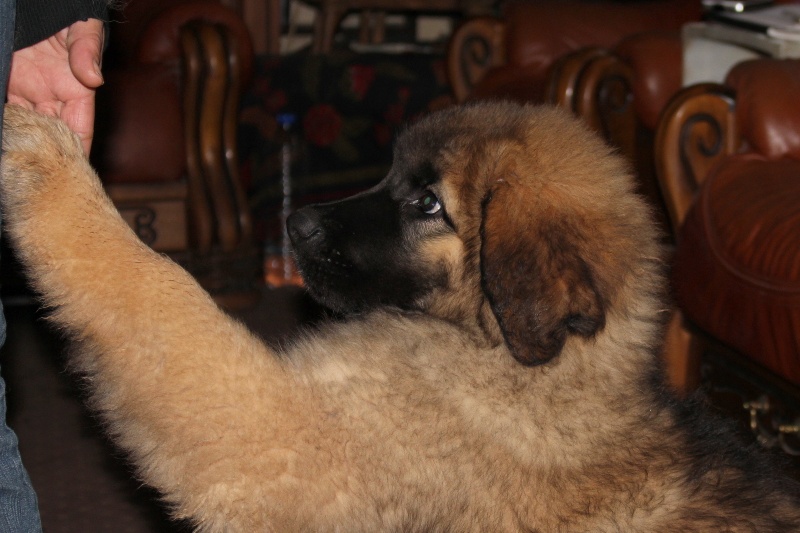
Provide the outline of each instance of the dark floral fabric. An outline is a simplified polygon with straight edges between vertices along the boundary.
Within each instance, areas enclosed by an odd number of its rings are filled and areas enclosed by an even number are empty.
[[[260,239],[273,239],[280,234],[279,217],[282,196],[281,159],[283,141],[289,138],[279,124],[278,117],[289,112],[296,118],[292,126],[292,197],[294,206],[341,197],[371,186],[383,176],[391,163],[392,141],[400,128],[424,114],[452,103],[442,56],[426,54],[359,54],[347,51],[338,51],[328,55],[297,54],[286,56],[257,58],[253,81],[243,97],[239,134],[242,177],[246,186]]]

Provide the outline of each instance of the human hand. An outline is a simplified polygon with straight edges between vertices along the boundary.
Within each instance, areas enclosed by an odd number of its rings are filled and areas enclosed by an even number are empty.
[[[61,118],[80,138],[85,152],[89,153],[94,133],[95,91],[103,82],[100,67],[104,35],[103,22],[95,18],[87,21],[78,21],[47,39],[26,48],[16,51],[13,55],[8,90],[8,101],[41,113]]]

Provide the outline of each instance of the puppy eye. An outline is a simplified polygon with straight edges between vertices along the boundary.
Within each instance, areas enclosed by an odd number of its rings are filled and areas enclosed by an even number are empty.
[[[432,215],[438,213],[442,207],[441,203],[436,195],[430,191],[426,191],[419,199],[414,202],[414,205],[418,207],[422,212],[428,215]]]

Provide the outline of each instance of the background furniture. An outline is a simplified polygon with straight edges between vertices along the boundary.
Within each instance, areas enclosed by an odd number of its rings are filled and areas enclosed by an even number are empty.
[[[800,454],[800,319],[800,99],[800,60],[760,59],[737,64],[727,76],[726,85],[706,84],[684,89],[666,108],[656,139],[658,169],[673,223],[678,230],[673,278],[676,298],[692,337],[686,347],[688,357],[701,356],[703,378],[714,395],[728,397],[728,407],[741,416],[763,445],[780,447],[794,455]]]
[[[625,36],[650,30],[679,30],[684,22],[699,19],[701,15],[701,3],[693,0],[648,0],[636,2],[627,2],[611,0],[541,0],[534,2],[511,0],[503,5],[502,16],[498,18],[482,17],[468,20],[456,29],[451,39],[448,54],[448,74],[457,101],[490,97],[503,97],[521,101],[543,101],[549,69],[557,59],[568,53],[589,46],[612,48]]]
[[[259,277],[260,259],[252,239],[252,220],[239,176],[237,125],[240,93],[250,74],[253,54],[247,29],[237,14],[215,2],[183,2],[161,10],[134,2],[142,19],[132,18],[120,33],[113,33],[105,73],[106,83],[98,92],[96,139],[91,158],[116,205],[143,241],[157,250],[166,252],[189,269],[212,295],[227,305],[245,305]]]
[[[282,7],[285,0],[221,0],[222,4],[232,9],[238,13],[247,26],[255,54],[280,54],[280,40],[282,28]]]
[[[569,108],[583,118],[632,161],[641,191],[655,207],[669,244],[675,242],[676,223],[674,202],[667,206],[656,176],[654,156],[654,133],[663,110],[671,98],[687,81],[687,63],[697,62],[698,46],[707,52],[718,50],[717,46],[707,46],[710,39],[719,38],[726,49],[735,45],[740,54],[743,46],[747,46],[747,58],[784,53],[793,48],[790,43],[777,41],[757,32],[714,24],[687,22],[681,31],[648,31],[625,37],[614,48],[587,47],[565,55],[554,63],[547,88],[546,100]],[[669,326],[665,354],[673,385],[684,391],[690,391],[698,384],[696,345],[682,327],[681,311],[677,310]],[[701,57],[705,62],[714,64],[721,81],[732,65],[727,59],[731,55],[727,53]],[[690,78],[695,78],[702,72],[688,68]]]
[[[380,26],[380,14],[377,21],[373,19],[374,12],[445,12],[462,13],[468,16],[475,16],[489,13],[496,0],[307,0],[308,3],[318,8],[319,12],[315,24],[315,29],[312,49],[314,53],[330,53],[333,48],[334,37],[341,20],[349,11],[360,10],[366,15],[362,19],[362,31],[369,29],[371,25],[376,23]],[[382,38],[378,37],[371,40],[379,42]],[[377,31],[382,35],[382,30],[378,27]]]

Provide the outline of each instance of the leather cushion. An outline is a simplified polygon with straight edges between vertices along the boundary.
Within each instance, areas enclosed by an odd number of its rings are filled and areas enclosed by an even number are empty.
[[[565,54],[587,46],[613,47],[622,37],[649,30],[677,30],[684,22],[701,18],[701,8],[698,2],[690,0],[652,0],[630,3],[616,1],[560,0],[537,0],[536,2],[516,1],[506,3],[504,7],[506,66],[491,69],[471,92],[470,99],[505,98],[520,101],[543,101],[549,69],[554,61]]]
[[[800,385],[800,206],[800,162],[791,159],[771,160],[752,154],[730,157],[707,178],[686,218],[679,237],[673,273],[677,300],[687,317],[712,336],[794,383]]]
[[[650,0],[634,2],[571,0],[538,0],[534,2],[510,2],[505,6],[507,63],[514,65],[536,66],[543,73],[558,56],[589,45],[611,48],[624,36],[653,29],[678,30],[682,24],[690,20],[699,20],[702,13],[700,3],[695,0]]]
[[[773,159],[787,156],[800,160],[800,60],[759,59],[741,63],[732,68],[727,77],[727,84],[736,91],[737,109],[737,122],[744,137],[750,144],[753,150]]]
[[[106,82],[97,93],[97,123],[92,159],[102,179],[108,183],[123,183],[169,181],[181,180],[185,174],[186,163],[183,128],[181,113],[182,106],[178,91],[178,74],[174,68],[154,64],[132,67],[119,71],[110,72],[105,76]]]
[[[514,65],[506,65],[489,69],[473,88],[468,96],[468,100],[506,99],[522,103],[543,101],[544,97],[546,77],[535,67],[522,67]]]
[[[186,24],[198,20],[222,24],[230,30],[238,42],[243,79],[249,79],[253,56],[253,51],[248,29],[239,15],[230,9],[214,1],[203,1],[175,5],[166,9],[147,25],[140,38],[137,53],[137,60],[142,63],[178,62],[181,58],[180,30]]]
[[[638,116],[645,127],[655,131],[661,112],[669,100],[682,86],[683,53],[681,34],[677,32],[654,31],[641,33],[623,39],[616,48],[616,53],[631,66],[633,73],[633,85],[634,105]]]

